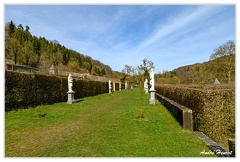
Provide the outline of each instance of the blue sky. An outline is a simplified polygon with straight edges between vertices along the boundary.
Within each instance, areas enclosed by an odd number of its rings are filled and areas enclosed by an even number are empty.
[[[109,65],[114,71],[121,71],[125,65],[130,65],[135,67],[140,64],[144,58],[153,61],[155,66],[155,73],[165,70],[172,70],[177,67],[196,63],[201,63],[208,60],[213,50],[229,40],[236,40],[235,5],[212,5],[208,4],[204,5],[141,5],[70,5],[62,5],[5,5],[4,11],[5,23],[12,20],[16,25],[21,24],[25,27],[27,24],[30,28],[30,32],[34,35],[44,37],[48,40],[58,40],[61,44],[82,54],[90,56],[94,59],[100,60],[103,63]]]

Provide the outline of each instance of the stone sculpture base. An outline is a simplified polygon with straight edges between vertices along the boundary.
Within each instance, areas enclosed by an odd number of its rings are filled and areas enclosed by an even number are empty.
[[[143,89],[145,90],[145,94],[148,94],[148,89]]]
[[[149,104],[154,104],[155,106],[155,91],[157,90],[149,90],[150,94]]]
[[[113,93],[112,92],[110,88],[109,90],[109,94]]]
[[[67,92],[68,96],[68,99],[67,104],[73,104],[75,101],[74,96],[75,92],[73,91],[69,92]]]

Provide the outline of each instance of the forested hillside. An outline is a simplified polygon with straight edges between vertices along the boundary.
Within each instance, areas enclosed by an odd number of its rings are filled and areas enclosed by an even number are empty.
[[[53,64],[60,70],[65,71],[69,71],[85,73],[89,73],[93,75],[104,76],[110,76],[114,75],[114,71],[112,71],[111,67],[100,62],[100,61],[92,59],[90,56],[84,55],[78,52],[68,48],[62,45],[56,40],[48,40],[44,37],[39,37],[33,36],[30,32],[30,26],[23,27],[22,24],[17,25],[12,21],[5,25],[5,62],[15,64],[29,66],[41,69],[49,69]]]
[[[110,66],[104,64],[97,60],[92,59],[90,56],[85,55],[61,45],[57,40],[48,40],[44,37],[39,37],[33,36],[30,32],[30,27],[28,26],[24,27],[20,24],[16,26],[12,21],[5,25],[5,62],[19,65],[23,65],[47,70],[53,65],[62,71],[67,71],[85,73],[89,73],[93,75],[103,76],[121,79],[127,77],[126,73],[113,71]],[[156,79],[156,83],[167,84],[212,84],[216,78],[222,83],[235,83],[235,44],[233,40],[229,40],[224,44],[215,49],[214,52],[210,55],[210,59],[208,62],[198,63],[177,68],[171,71],[164,71],[161,73],[155,74]]]
[[[210,55],[210,59],[208,62],[200,63],[196,63],[196,64],[179,67],[171,71],[163,71],[162,73],[156,74],[157,82],[157,83],[168,84],[213,84],[216,78],[218,79],[220,83],[228,84],[235,83],[235,44],[233,40],[229,41],[215,49],[213,53]]]

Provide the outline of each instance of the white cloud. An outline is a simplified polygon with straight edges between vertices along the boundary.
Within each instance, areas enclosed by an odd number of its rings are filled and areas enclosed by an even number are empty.
[[[157,42],[163,41],[169,37],[170,36],[171,37],[174,32],[184,32],[188,27],[191,31],[191,23],[196,22],[203,18],[208,16],[210,11],[211,12],[214,11],[214,7],[206,6],[202,6],[195,10],[191,13],[184,13],[175,17],[167,23],[165,24],[159,24],[158,28],[145,40],[141,43],[139,45],[137,49],[140,50],[149,46]]]
[[[141,63],[141,59],[148,58],[158,63],[161,58],[166,63],[179,56],[187,56],[187,53],[192,54],[194,50],[203,49],[204,46],[209,48],[221,40],[230,36],[227,32],[223,32],[232,22],[228,23],[223,17],[219,17],[222,6],[209,5],[197,6],[177,6],[177,10],[173,7],[158,5],[146,6],[148,5],[133,6],[129,5],[123,7],[118,5],[112,6],[84,6],[72,5],[70,6],[47,7],[48,11],[40,7],[28,9],[16,8],[9,13],[10,17],[16,18],[16,23],[21,23],[30,27],[30,32],[35,35],[44,37],[49,40],[56,39],[64,46],[72,49],[89,56],[111,66],[115,70],[127,64],[135,66]],[[217,36],[218,32],[226,33],[225,36]],[[12,12],[17,12],[20,14],[16,15]],[[219,40],[213,41],[214,38]],[[209,36],[213,37],[210,40]]]

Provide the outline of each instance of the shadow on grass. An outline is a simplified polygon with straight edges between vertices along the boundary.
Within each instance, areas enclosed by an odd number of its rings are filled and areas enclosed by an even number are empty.
[[[84,99],[80,98],[82,99],[77,99],[76,98],[75,103],[78,103],[84,101]]]

